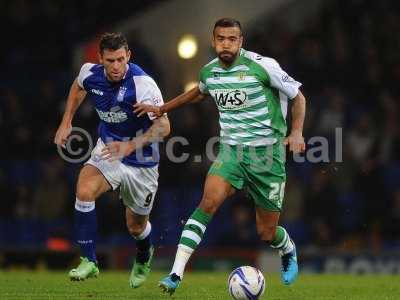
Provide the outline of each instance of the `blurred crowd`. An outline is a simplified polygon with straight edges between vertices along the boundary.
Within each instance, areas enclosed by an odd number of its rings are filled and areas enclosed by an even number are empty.
[[[306,142],[316,136],[325,137],[329,144],[329,162],[312,163],[308,161],[298,163],[288,156],[288,178],[282,221],[298,243],[304,247],[327,249],[357,250],[366,248],[375,250],[400,248],[400,132],[399,119],[400,87],[396,84],[400,80],[400,4],[395,1],[353,1],[327,1],[320,13],[308,19],[304,27],[297,30],[290,29],[277,17],[247,30],[245,48],[277,59],[288,73],[304,84],[302,90],[308,100],[305,132]],[[58,155],[52,142],[55,131],[61,118],[68,87],[76,75],[71,66],[73,46],[98,30],[100,20],[83,18],[84,12],[74,1],[65,8],[53,1],[41,1],[41,6],[29,7],[28,1],[16,1],[1,10],[3,27],[7,24],[23,31],[7,31],[11,47],[2,47],[1,63],[9,70],[1,75],[0,128],[3,140],[0,163],[0,245],[29,244],[44,243],[49,236],[61,236],[72,240],[71,230],[75,183],[80,166],[64,162]],[[159,244],[175,244],[183,222],[200,199],[202,186],[210,161],[174,164],[162,156],[160,170],[160,187],[152,218]],[[247,247],[260,246],[254,226],[255,218],[251,202],[244,193],[240,193],[224,205],[212,224],[204,245]],[[176,153],[183,151],[204,156],[207,139],[218,134],[217,114],[212,102],[190,106],[177,113],[170,114],[174,130],[173,135],[186,137],[191,145],[173,147]],[[97,204],[100,227],[100,239],[106,243],[125,242],[124,209],[116,194],[108,193]],[[74,125],[84,127],[95,137],[97,118],[89,103],[84,103],[77,114]],[[146,68],[147,59],[137,62]],[[336,128],[341,128],[341,139],[336,132]],[[310,151],[320,145],[308,145]],[[26,234],[27,229],[38,233]],[[111,19],[101,25],[116,21]]]

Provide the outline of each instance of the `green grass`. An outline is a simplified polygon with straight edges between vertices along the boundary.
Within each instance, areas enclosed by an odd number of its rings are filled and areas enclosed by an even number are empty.
[[[98,279],[91,279],[84,282],[70,282],[65,273],[48,272],[42,271],[37,272],[15,271],[0,271],[0,300],[37,300],[66,299],[81,300],[108,299],[112,300],[127,299],[171,299],[161,294],[157,286],[158,281],[165,273],[153,272],[150,278],[141,288],[134,290],[128,286],[128,273],[118,272],[103,272]],[[278,275],[266,275],[267,285],[266,292],[261,299],[290,300],[345,299],[353,300],[364,299],[373,300],[400,299],[400,276],[386,276],[318,275],[301,275],[297,282],[291,287],[284,286],[280,283]],[[187,273],[181,286],[174,295],[172,299],[230,299],[226,285],[228,274],[224,273],[213,273]]]

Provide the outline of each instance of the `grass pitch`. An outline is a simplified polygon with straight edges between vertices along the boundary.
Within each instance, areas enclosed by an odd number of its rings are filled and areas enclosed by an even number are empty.
[[[113,300],[144,299],[148,300],[157,299],[171,299],[168,295],[162,295],[157,285],[158,280],[166,274],[154,271],[147,282],[140,289],[131,289],[128,284],[128,272],[101,272],[98,279],[90,279],[83,282],[71,282],[67,277],[67,272],[62,273],[41,271],[37,272],[13,271],[0,271],[0,300],[50,300],[54,299],[77,300]],[[266,274],[266,292],[260,299],[289,300],[343,299],[356,300],[360,299],[377,300],[400,299],[400,276],[385,276],[381,275],[373,276],[329,275],[301,275],[295,284],[290,287],[282,285],[278,275],[272,275]],[[231,299],[227,290],[227,273],[211,273],[187,273],[181,286],[174,295],[172,299]]]

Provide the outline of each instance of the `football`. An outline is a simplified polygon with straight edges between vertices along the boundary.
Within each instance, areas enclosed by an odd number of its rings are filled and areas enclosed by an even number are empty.
[[[248,299],[252,300],[257,299],[264,293],[265,287],[265,280],[263,275],[260,270],[250,266],[243,266],[237,268],[233,270],[228,279],[228,283],[229,291],[230,295],[236,300],[244,300]]]

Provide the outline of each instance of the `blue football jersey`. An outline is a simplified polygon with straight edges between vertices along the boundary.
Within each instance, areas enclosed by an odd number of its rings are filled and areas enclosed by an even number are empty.
[[[106,77],[103,65],[87,63],[82,66],[77,81],[79,86],[85,89],[100,119],[98,130],[99,137],[106,144],[113,141],[124,141],[129,140],[146,132],[152,124],[153,115],[148,114],[138,118],[133,112],[133,104],[146,102],[145,103],[159,106],[163,104],[163,99],[160,91],[154,80],[143,71],[140,67],[130,62],[127,67],[127,71],[123,79],[118,82],[110,82]],[[144,167],[150,167],[155,166],[159,160],[158,144],[153,143],[122,159],[122,163],[133,166]]]

